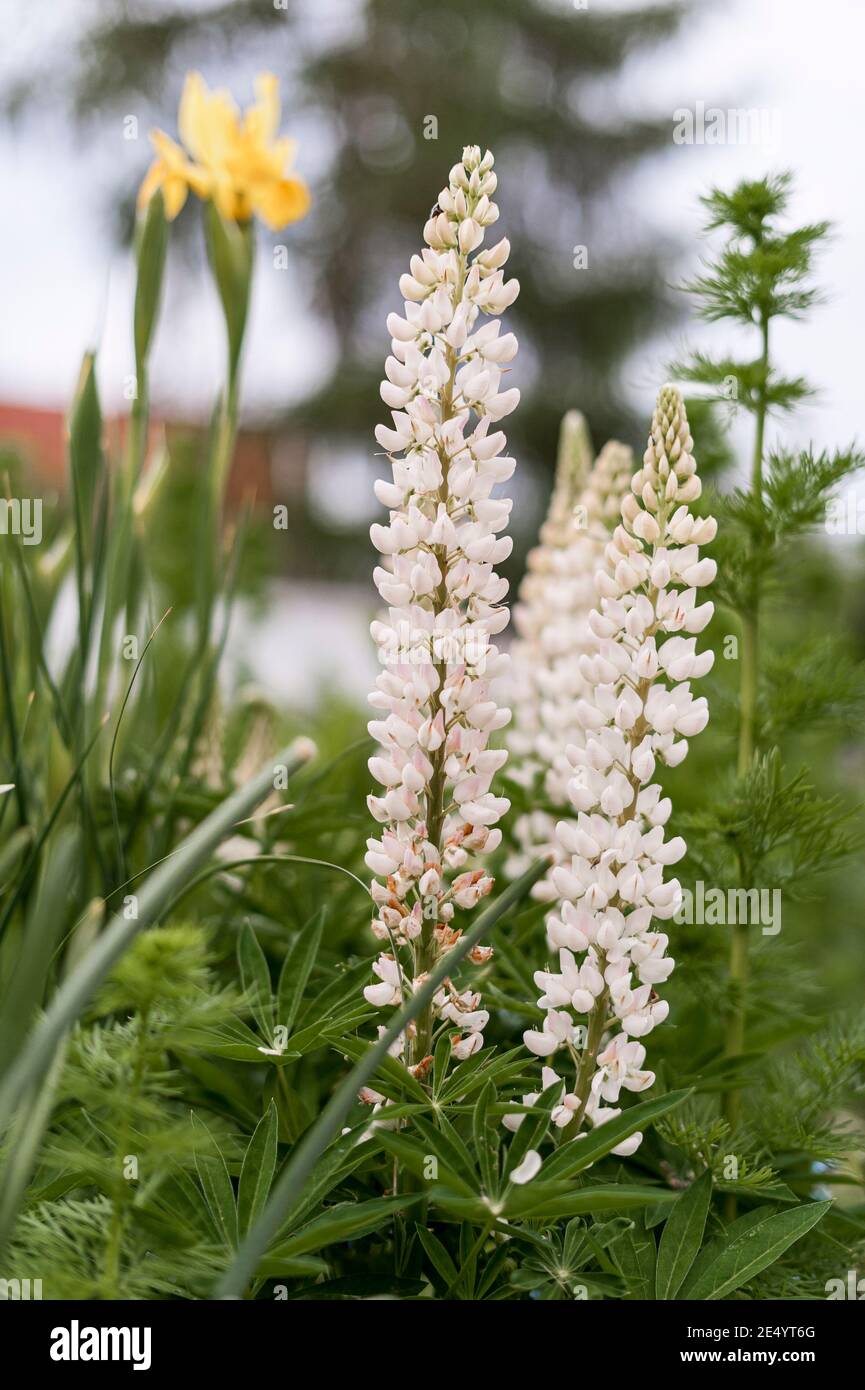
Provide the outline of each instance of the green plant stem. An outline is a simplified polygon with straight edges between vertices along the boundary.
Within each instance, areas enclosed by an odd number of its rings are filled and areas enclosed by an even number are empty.
[[[99,717],[105,708],[111,676],[117,657],[115,645],[118,619],[125,609],[127,633],[132,633],[134,627],[130,585],[136,544],[133,516],[135,486],[143,468],[149,419],[146,392],[146,374],[143,366],[139,368],[136,396],[131,405],[124,461],[113,490],[113,504],[111,516],[111,532],[106,570],[105,596],[101,627],[97,676],[92,706],[95,717]],[[105,776],[108,768],[103,767],[100,772]]]
[[[124,1098],[123,1115],[114,1156],[115,1180],[112,1203],[112,1214],[107,1235],[103,1268],[102,1289],[104,1299],[113,1300],[120,1296],[119,1282],[122,1245],[128,1205],[128,1181],[123,1177],[122,1168],[126,1157],[131,1134],[130,1116],[134,1114],[140,1097],[147,1064],[147,1036],[150,1012],[144,1007],[140,1012],[134,1065],[128,1091]]]
[[[216,579],[219,569],[225,498],[237,434],[238,412],[238,386],[236,372],[230,371],[225,392],[220,400],[207,479],[203,549],[205,569],[200,602],[199,648],[202,655],[209,646],[216,595]]]
[[[743,620],[741,669],[740,674],[740,715],[738,757],[738,776],[743,777],[750,768],[754,753],[759,664],[759,612],[760,604],[759,581],[756,581],[749,610]],[[769,320],[764,310],[761,316],[761,376],[755,411],[755,436],[751,475],[751,492],[758,505],[762,505],[764,440],[767,411],[767,399],[769,360]]]
[[[606,986],[595,1002],[589,1021],[586,1044],[581,1057],[575,1084],[575,1094],[579,1103],[573,1119],[568,1125],[569,1137],[575,1136],[580,1130],[590,1095],[591,1082],[594,1074],[597,1055],[604,1035],[608,1013],[609,997],[609,990]],[[603,975],[606,961],[604,957],[599,963],[599,969]]]
[[[468,1285],[468,1277],[471,1272],[472,1276],[476,1267],[476,1258],[486,1242],[493,1228],[493,1223],[488,1223],[483,1226],[480,1234],[472,1246],[460,1268],[457,1276],[446,1291],[444,1297],[449,1300],[454,1297],[461,1283],[465,1280],[468,1287],[474,1287],[474,1279]]]
[[[737,773],[740,779],[746,776],[752,765],[755,748],[755,733],[759,672],[760,590],[759,571],[755,566],[755,580],[749,608],[743,619],[740,683],[740,718]],[[739,1056],[746,1047],[746,995],[749,972],[748,924],[737,922],[732,928],[729,963],[731,986],[731,1001],[725,1039],[725,1056]],[[764,308],[760,318],[761,346],[761,374],[755,414],[755,435],[751,479],[752,494],[758,505],[762,507],[764,439],[768,404],[769,344],[769,316]],[[738,1124],[741,1110],[741,1090],[735,1087],[724,1094],[723,1115],[732,1129]]]

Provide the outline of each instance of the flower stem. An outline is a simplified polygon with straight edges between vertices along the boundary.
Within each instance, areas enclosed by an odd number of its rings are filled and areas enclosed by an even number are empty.
[[[443,850],[442,837],[446,775],[447,738],[430,757],[433,770],[430,780],[427,802],[427,835],[431,844],[435,845],[441,857]],[[416,1021],[416,1029],[408,1050],[410,1063],[416,1066],[431,1053],[434,1011],[432,1001],[421,1012]],[[428,973],[435,963],[435,919],[425,914],[421,934],[414,948],[414,978]],[[448,379],[442,389],[441,420],[443,424],[454,416],[453,400],[459,355],[452,347],[446,353]],[[433,547],[442,576],[435,597],[436,611],[444,611],[449,601],[447,586],[447,546]],[[431,716],[433,721],[441,711],[441,691],[446,675],[446,661],[434,662],[439,683],[431,698]],[[439,492],[440,501],[446,506],[449,497],[448,484],[449,463],[446,447],[442,441],[439,448],[442,476]],[[466,258],[459,254],[458,297],[462,291],[466,270]]]
[[[606,986],[596,1000],[589,1016],[588,1032],[577,1075],[574,1093],[580,1103],[572,1121],[574,1138],[581,1128],[590,1095],[591,1084],[596,1068],[596,1060],[604,1035],[609,1006],[609,990]],[[599,968],[603,974],[605,961],[599,961]]]
[[[219,564],[225,496],[237,434],[238,399],[237,376],[230,372],[224,396],[219,405],[214,442],[207,482],[206,505],[203,548],[205,570],[200,601],[200,643],[202,650],[206,650],[209,640],[216,593],[216,577],[219,571]]]
[[[102,1282],[103,1297],[108,1300],[119,1298],[120,1263],[129,1196],[128,1182],[121,1174],[131,1134],[131,1117],[136,1110],[148,1061],[148,1041],[149,1011],[144,1007],[140,1012],[134,1064],[128,1092],[123,1102],[123,1114],[115,1154],[115,1176],[117,1184],[114,1191],[112,1212],[105,1249]]]
[[[742,658],[740,681],[740,719],[737,772],[740,779],[746,776],[752,765],[755,749],[755,732],[759,669],[759,632],[760,584],[757,570],[748,610],[743,617]],[[746,1047],[746,994],[749,971],[748,924],[738,922],[733,926],[730,947],[730,974],[732,993],[725,1043],[726,1057],[739,1056]],[[751,481],[752,496],[761,508],[763,499],[763,464],[765,429],[768,406],[769,344],[769,316],[764,308],[760,315],[761,349],[761,370],[755,416],[756,423]],[[734,1088],[724,1094],[723,1113],[731,1129],[738,1124],[741,1108],[741,1090]]]

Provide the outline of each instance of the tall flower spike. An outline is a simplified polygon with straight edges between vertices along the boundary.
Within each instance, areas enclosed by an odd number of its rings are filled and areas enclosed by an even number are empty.
[[[569,743],[582,741],[574,719],[575,702],[589,692],[579,658],[592,647],[588,619],[596,600],[595,575],[633,475],[633,453],[627,446],[611,440],[602,449],[590,471],[568,466],[572,450],[562,451],[548,517],[541,529],[539,546],[531,552],[513,618],[520,639],[513,646],[511,679],[514,722],[507,739],[512,756],[508,777],[532,788],[538,801],[545,803],[518,817],[513,829],[518,851],[509,856],[504,871],[514,878],[540,856],[562,857],[555,835],[556,819],[569,810],[567,784],[573,774],[566,752]],[[551,901],[556,895],[549,876],[535,884],[533,896]],[[590,445],[583,425],[580,452],[587,455]],[[567,421],[578,414],[572,411],[563,424],[563,444],[567,437]]]
[[[699,558],[699,547],[715,538],[715,519],[695,519],[687,506],[701,494],[684,405],[678,390],[666,385],[659,394],[642,468],[635,475],[596,582],[601,601],[588,620],[594,649],[579,660],[591,693],[576,706],[583,737],[568,750],[574,771],[568,789],[576,817],[556,826],[563,861],[551,871],[559,903],[547,921],[547,946],[558,954],[559,969],[536,972],[544,1028],[524,1033],[530,1051],[547,1059],[562,1048],[576,1067],[572,1086],[564,1083],[554,1122],[577,1135],[585,1119],[594,1125],[615,1117],[621,1089],[641,1091],[653,1084],[641,1039],[667,1017],[668,1006],[654,991],[673,971],[666,935],[652,926],[674,916],[682,897],[677,879],[664,880],[664,868],[679,861],[687,849],[682,838],[663,839],[672,805],[655,779],[657,762],[675,767],[687,755],[688,738],[703,730],[709,717],[706,699],[691,694],[691,682],[711,669],[713,653],[696,651],[696,638],[712,617],[712,603],[697,604],[697,591],[714,580],[715,562]],[[632,1154],[643,1137],[637,1133],[613,1151]],[[547,1067],[545,1085],[553,1084],[556,1075]]]
[[[537,545],[528,553],[525,572],[512,613],[516,635],[512,644],[509,676],[513,721],[506,738],[511,755],[508,777],[521,785],[532,786],[544,765],[539,761],[537,743],[541,728],[541,704],[540,671],[550,664],[550,629],[560,615],[559,592],[568,576],[563,574],[562,560],[574,538],[575,509],[591,468],[591,442],[585,418],[578,410],[567,411],[560,426],[555,478],[547,515],[541,526]]]
[[[367,801],[382,829],[380,838],[368,840],[367,866],[373,871],[374,933],[387,947],[373,967],[378,981],[364,990],[367,1001],[380,1008],[397,1004],[459,939],[455,910],[471,908],[492,889],[493,879],[469,859],[494,850],[502,838],[496,824],[510,804],[490,788],[508,753],[488,747],[491,735],[506,725],[511,714],[491,697],[490,684],[506,661],[490,640],[507,625],[506,583],[493,568],[510,554],[511,541],[504,535],[512,503],[490,496],[495,486],[511,477],[515,462],[504,455],[505,435],[492,427],[518,405],[519,391],[502,388],[503,370],[518,350],[513,334],[500,335],[498,316],[515,300],[519,285],[502,277],[510,246],[505,239],[482,251],[485,230],[498,219],[492,154],[467,146],[423,231],[427,246],[400,281],[406,312],[387,318],[393,344],[380,394],[393,413],[393,427],[379,426],[375,435],[392,460],[392,480],[376,483],[376,497],[390,509],[389,523],[371,527],[372,542],[384,558],[373,577],[388,610],[371,628],[383,667],[369,700],[377,713],[368,728],[381,747],[368,766],[383,790]],[[451,1032],[453,1053],[462,1060],[480,1048],[487,1018],[478,993],[449,981],[409,1033],[406,1061],[417,1072],[429,1066],[436,1018]],[[482,964],[491,950],[477,947],[469,959]]]

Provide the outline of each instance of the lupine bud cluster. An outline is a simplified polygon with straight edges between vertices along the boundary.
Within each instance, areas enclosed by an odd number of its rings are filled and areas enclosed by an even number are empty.
[[[665,840],[664,828],[672,809],[655,778],[658,762],[673,767],[686,756],[689,738],[703,730],[709,717],[706,699],[692,694],[691,683],[711,669],[713,653],[697,651],[696,639],[712,617],[712,603],[698,603],[698,590],[714,580],[715,562],[700,558],[699,547],[715,538],[715,519],[696,519],[687,505],[701,495],[684,406],[677,389],[667,386],[660,392],[642,468],[635,474],[596,582],[601,601],[588,618],[593,650],[579,659],[589,693],[576,704],[576,719],[583,734],[568,749],[573,772],[567,790],[576,816],[556,826],[562,858],[551,874],[559,902],[547,921],[548,948],[557,954],[559,969],[536,972],[544,1025],[523,1035],[529,1050],[546,1059],[563,1049],[572,1059],[576,1074],[572,1087],[564,1082],[554,1121],[578,1133],[585,1119],[595,1125],[617,1116],[621,1090],[642,1091],[652,1084],[642,1039],[667,1017],[668,1005],[655,992],[673,971],[666,934],[654,926],[673,917],[682,898],[678,880],[664,878],[666,868],[681,859],[687,848],[680,836]],[[642,1140],[637,1133],[614,1151],[631,1154]],[[553,1084],[557,1073],[545,1067],[544,1086]]]
[[[628,447],[613,440],[605,445],[589,472],[573,467],[573,451],[562,449],[550,512],[540,532],[540,544],[530,553],[527,571],[513,615],[519,638],[512,651],[513,726],[507,741],[512,754],[509,777],[531,787],[548,808],[536,807],[518,818],[513,829],[518,851],[507,858],[506,873],[514,878],[540,856],[562,857],[555,833],[556,817],[566,814],[570,804],[566,788],[573,772],[566,753],[568,744],[582,739],[574,718],[575,702],[589,691],[579,662],[592,643],[587,621],[596,601],[595,576],[633,474],[633,453]],[[535,885],[533,896],[550,900],[557,895],[548,876]]]
[[[387,318],[393,345],[380,395],[392,411],[392,426],[379,426],[375,435],[390,457],[393,479],[376,483],[376,496],[390,511],[389,522],[371,527],[372,542],[383,558],[373,577],[388,611],[371,625],[383,667],[369,700],[377,713],[368,728],[380,747],[368,766],[381,790],[367,799],[381,835],[368,841],[367,865],[377,877],[371,887],[376,913],[371,928],[383,947],[364,997],[377,1008],[398,1005],[460,937],[455,912],[472,908],[492,889],[493,880],[475,859],[498,848],[502,833],[495,826],[510,804],[490,788],[508,753],[489,747],[490,737],[509,722],[510,710],[498,706],[490,691],[506,660],[491,641],[507,625],[506,583],[494,569],[512,550],[504,534],[512,503],[490,494],[514,472],[505,437],[494,425],[516,407],[520,392],[504,388],[503,373],[518,349],[514,335],[501,333],[498,317],[516,298],[519,284],[502,276],[510,248],[506,239],[483,251],[484,231],[498,219],[492,154],[467,146],[424,229],[425,248],[399,282],[406,309]],[[418,1074],[429,1065],[435,1016],[450,1030],[454,1055],[464,1059],[481,1047],[487,1016],[478,993],[449,981],[409,1031],[406,1061]],[[469,959],[480,964],[490,956],[489,948],[476,947]]]

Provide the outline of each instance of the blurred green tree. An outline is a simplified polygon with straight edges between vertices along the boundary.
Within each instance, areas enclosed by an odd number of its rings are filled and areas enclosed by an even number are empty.
[[[657,152],[669,138],[669,124],[623,115],[622,84],[625,61],[669,39],[686,11],[680,2],[621,7],[564,0],[362,0],[226,0],[214,5],[102,2],[63,59],[71,108],[83,122],[131,109],[164,125],[175,104],[184,70],[193,65],[239,89],[238,77],[266,67],[278,73],[295,109],[288,124],[302,138],[302,166],[315,183],[315,215],[292,236],[292,255],[302,253],[315,306],[334,329],[333,370],[293,415],[299,426],[370,452],[373,425],[383,416],[377,386],[387,348],[384,314],[398,305],[397,274],[405,268],[437,190],[466,142],[492,147],[500,176],[501,230],[513,242],[511,268],[523,287],[510,322],[521,338],[520,368],[513,379],[525,392],[511,441],[522,465],[550,472],[563,410],[578,404],[599,441],[612,435],[638,443],[639,429],[622,399],[618,373],[624,358],[673,316],[663,273],[672,248],[616,212],[610,196],[642,157]],[[528,538],[543,502],[519,509]],[[21,96],[6,90],[7,107]]]

